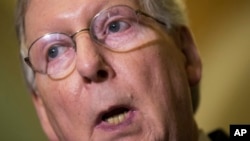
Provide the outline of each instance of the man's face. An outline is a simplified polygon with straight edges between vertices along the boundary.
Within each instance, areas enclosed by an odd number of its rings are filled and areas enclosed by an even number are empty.
[[[187,68],[191,66],[179,43],[171,36],[166,33],[160,25],[148,19],[149,24],[145,26],[143,32],[138,32],[142,38],[135,41],[143,47],[124,53],[119,53],[108,50],[91,40],[89,34],[85,32],[78,35],[75,39],[77,46],[77,51],[76,66],[72,73],[63,79],[57,80],[53,79],[47,75],[36,73],[35,76],[36,90],[33,99],[41,122],[46,133],[51,140],[80,141],[110,141],[115,140],[138,141],[192,140],[196,133],[194,133],[195,125],[192,114],[190,96],[189,81],[195,77],[189,75]],[[37,38],[47,33],[54,32],[61,32],[71,34],[83,28],[88,27],[91,20],[99,11],[117,5],[126,5],[134,9],[139,9],[136,1],[130,0],[126,1],[120,0],[73,0],[31,0],[26,16],[25,23],[26,30],[27,44],[31,44]],[[128,41],[127,45],[131,45]]]

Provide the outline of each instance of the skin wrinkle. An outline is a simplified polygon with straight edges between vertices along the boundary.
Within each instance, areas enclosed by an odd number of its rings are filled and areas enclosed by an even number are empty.
[[[57,18],[49,21],[55,21],[57,20],[62,22],[60,23],[64,23],[64,25],[61,29],[56,22],[51,22],[46,24],[46,26],[45,26],[37,32],[35,33],[39,36],[32,36],[34,37],[30,40],[26,40],[25,42],[29,45],[36,39],[42,35],[46,34],[44,33],[49,33],[55,31],[60,31],[64,33],[66,33],[70,35],[75,32],[79,30],[89,26],[90,22],[90,21],[96,13],[100,12],[100,9],[105,9],[114,5],[118,5],[121,4],[120,0],[113,0],[112,2],[107,0],[105,1],[107,2],[101,1],[103,2],[96,2],[95,4],[95,8],[89,8],[91,4],[87,4],[87,3],[76,9],[72,7],[71,9],[68,5],[67,8],[69,9],[66,9],[62,12],[57,14]],[[66,31],[64,27],[72,27],[70,26],[67,25],[68,21],[65,21],[65,19],[71,19],[70,22],[70,24],[74,23],[76,26],[72,26],[74,27],[78,27],[74,29],[67,30]],[[126,5],[128,5],[133,8],[137,10],[138,6],[136,6],[132,0],[128,0]],[[50,12],[42,14],[41,17],[42,18],[46,17],[49,15],[53,14],[54,13],[50,11]],[[79,17],[82,13],[84,13],[85,17],[83,22],[76,17]],[[57,6],[58,7],[64,7],[59,5],[58,5],[61,2],[54,2],[57,3]],[[29,10],[33,10],[32,8],[34,7],[30,6],[28,8],[28,12]],[[72,9],[77,12],[72,13],[67,11],[72,11]],[[84,9],[88,9],[88,12],[82,12],[86,10]],[[26,24],[25,27],[29,27],[30,26]],[[87,20],[87,24],[84,25],[81,24],[86,23]],[[80,27],[77,26],[79,25],[83,25],[81,27]],[[32,0],[31,3],[34,1],[36,0]],[[27,35],[25,36],[30,36],[28,35]]]
[[[46,112],[48,112],[48,119],[51,124],[52,124],[53,128],[56,128],[54,129],[57,133],[57,137],[59,137],[61,141],[64,137],[63,138],[63,134],[61,134],[62,132],[61,128],[57,125],[59,125],[57,121],[58,120],[54,120],[56,119],[53,117],[57,115],[54,115],[53,110],[49,108],[49,105],[51,104],[47,103],[43,103],[44,105],[44,109],[45,107]],[[45,102],[45,100],[42,101]]]
[[[103,141],[122,140],[131,141],[140,139],[158,141],[169,140],[183,141],[183,139],[194,140],[189,134],[196,134],[196,128],[191,109],[188,79],[186,75],[184,56],[175,42],[174,37],[162,30],[162,26],[150,21],[143,28],[137,40],[127,45],[137,45],[138,49],[122,53],[120,52],[114,52],[102,47],[90,40],[89,35],[85,34],[78,35],[76,40],[78,48],[77,53],[76,67],[70,75],[60,80],[54,80],[43,74],[36,73],[35,81],[37,85],[39,94],[37,98],[43,103],[35,108],[39,109],[44,108],[46,112],[42,114],[44,119],[48,118],[49,124],[44,126],[44,130],[48,132],[47,128],[52,127],[54,132],[50,131],[49,138],[53,138],[53,134],[59,137],[54,141],[83,140]],[[48,1],[44,3],[34,0],[31,4],[26,17],[27,23],[27,39],[31,42],[33,37],[38,37],[49,30],[54,31],[65,31],[73,33],[86,25],[88,20],[84,21],[81,19],[90,19],[94,15],[93,11],[100,11],[100,9],[119,4],[124,4],[133,7],[137,7],[134,1],[111,0],[106,4],[100,1],[94,3],[90,0],[85,0],[83,4],[81,0],[75,0],[73,4],[70,0],[62,0],[57,9],[52,5],[58,2],[57,0]],[[101,128],[96,128],[96,119],[100,112],[105,111],[112,106],[121,104],[130,105],[136,108],[136,112],[132,124],[121,129],[112,131],[106,131]],[[104,70],[110,75],[101,81],[97,81],[96,76],[98,70]],[[39,14],[43,15],[46,10],[51,13],[40,19]],[[188,133],[183,133],[183,127],[189,127]],[[93,4],[98,2],[102,3],[101,8]],[[89,15],[84,14],[86,9],[91,9]],[[59,14],[63,11],[67,16],[63,17]],[[49,24],[38,24],[46,20]],[[88,77],[89,82],[84,81],[83,77]],[[39,10],[45,6],[44,12]],[[70,8],[64,9],[66,4]],[[76,12],[73,17],[69,16]],[[62,25],[59,23],[66,23]]]
[[[153,83],[151,87],[156,87],[159,86],[158,83]],[[152,92],[150,90],[146,90],[148,93],[147,95],[150,95],[150,93],[154,93],[154,91]],[[154,76],[153,77],[156,77],[154,80],[161,80],[157,78],[157,75]],[[162,98],[153,98],[153,99],[162,99]],[[152,127],[157,127],[156,125],[152,125]],[[150,55],[150,56],[154,56],[157,57],[157,55]],[[141,57],[144,58],[143,60],[145,61],[145,57]],[[151,79],[149,77],[147,78],[149,80]],[[154,54],[159,54],[159,52],[156,53]],[[148,64],[144,62],[143,64]],[[149,83],[149,86],[151,85],[151,83]],[[152,60],[150,58],[147,59]],[[147,88],[150,88],[150,87],[147,87]],[[147,115],[147,113],[144,114]],[[148,66],[149,68],[150,66]],[[154,71],[151,71],[154,72]],[[160,108],[160,107],[157,107]],[[138,63],[139,64],[139,63]],[[154,73],[153,73],[154,74]],[[158,82],[159,82],[159,81]],[[160,84],[160,83],[159,83]]]

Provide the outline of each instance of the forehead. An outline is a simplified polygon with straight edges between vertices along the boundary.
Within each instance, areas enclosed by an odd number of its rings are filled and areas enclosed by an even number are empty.
[[[40,36],[49,32],[74,32],[79,29],[87,26],[88,23],[93,16],[103,9],[116,5],[127,5],[133,8],[138,9],[137,0],[30,0],[30,1],[25,18],[25,26],[27,42],[32,42],[28,40],[34,40]]]
[[[44,16],[47,15],[51,15],[56,12],[60,12],[60,14],[71,12],[75,12],[80,10],[84,10],[85,8],[85,14],[89,13],[91,11],[96,8],[103,8],[108,7],[114,5],[123,4],[128,5],[134,7],[136,7],[137,0],[29,0],[29,6],[27,11],[26,16],[29,17],[36,14],[36,15],[39,14]]]

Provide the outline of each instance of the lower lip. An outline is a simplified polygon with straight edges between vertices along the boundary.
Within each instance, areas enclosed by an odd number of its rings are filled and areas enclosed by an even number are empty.
[[[117,130],[122,129],[132,124],[133,120],[135,117],[136,111],[134,110],[130,110],[127,114],[127,115],[126,119],[122,122],[118,124],[114,125],[103,121],[98,125],[97,124],[97,128],[101,129],[105,131],[113,131]]]

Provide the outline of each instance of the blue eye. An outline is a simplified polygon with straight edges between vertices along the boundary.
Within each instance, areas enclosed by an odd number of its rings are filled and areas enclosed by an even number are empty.
[[[48,61],[50,61],[59,57],[66,53],[69,48],[70,47],[59,45],[54,45],[50,47],[47,52]]]
[[[51,58],[56,58],[59,52],[58,48],[55,46],[53,47],[51,47],[48,51],[48,57]]]
[[[120,23],[116,21],[116,22],[111,23],[109,26],[109,31],[112,32],[118,32],[120,29]]]
[[[130,24],[126,22],[122,21],[113,21],[115,22],[111,22],[108,26],[108,33],[114,33],[126,31],[130,26]]]

